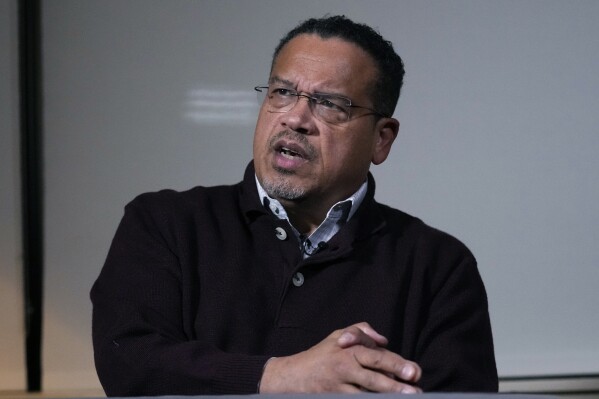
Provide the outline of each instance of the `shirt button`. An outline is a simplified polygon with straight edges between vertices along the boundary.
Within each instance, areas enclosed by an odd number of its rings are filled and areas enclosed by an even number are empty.
[[[276,237],[280,240],[284,240],[287,238],[287,234],[285,230],[281,227],[277,227],[275,230],[276,232]]]
[[[296,272],[292,279],[293,284],[297,287],[301,287],[303,285],[305,278],[304,280],[304,275],[300,272]]]

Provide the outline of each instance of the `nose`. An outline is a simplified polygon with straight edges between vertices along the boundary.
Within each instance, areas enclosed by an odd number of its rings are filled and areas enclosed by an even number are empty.
[[[301,95],[298,98],[297,103],[288,111],[281,116],[281,124],[290,129],[299,133],[310,134],[315,130],[314,120],[314,116],[311,109],[310,98],[305,96]]]

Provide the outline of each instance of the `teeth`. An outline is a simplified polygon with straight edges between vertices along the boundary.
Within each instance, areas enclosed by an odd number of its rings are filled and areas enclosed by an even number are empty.
[[[299,154],[287,148],[283,147],[284,148],[281,148],[280,152],[284,155],[288,157],[294,157],[299,156]]]

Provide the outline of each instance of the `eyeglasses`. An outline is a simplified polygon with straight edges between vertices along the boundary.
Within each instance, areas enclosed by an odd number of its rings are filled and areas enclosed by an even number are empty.
[[[351,112],[352,108],[360,108],[368,110],[372,114],[382,117],[389,117],[371,108],[352,104],[350,99],[336,95],[315,93],[313,94],[308,93],[304,94],[300,93],[295,90],[279,86],[257,86],[254,88],[258,93],[258,98],[262,103],[266,97],[269,107],[268,111],[273,112],[284,113],[290,111],[298,102],[300,97],[306,98],[313,114],[315,116],[325,123],[338,124],[346,122],[351,119]]]

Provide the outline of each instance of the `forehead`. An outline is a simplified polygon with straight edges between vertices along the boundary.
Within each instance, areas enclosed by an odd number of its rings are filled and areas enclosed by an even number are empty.
[[[342,94],[358,94],[371,88],[376,78],[377,70],[375,63],[371,56],[357,45],[338,38],[322,38],[316,35],[308,34],[302,34],[292,39],[283,47],[274,61],[271,73],[271,78],[287,81],[297,86],[300,90],[311,91],[330,91]]]

